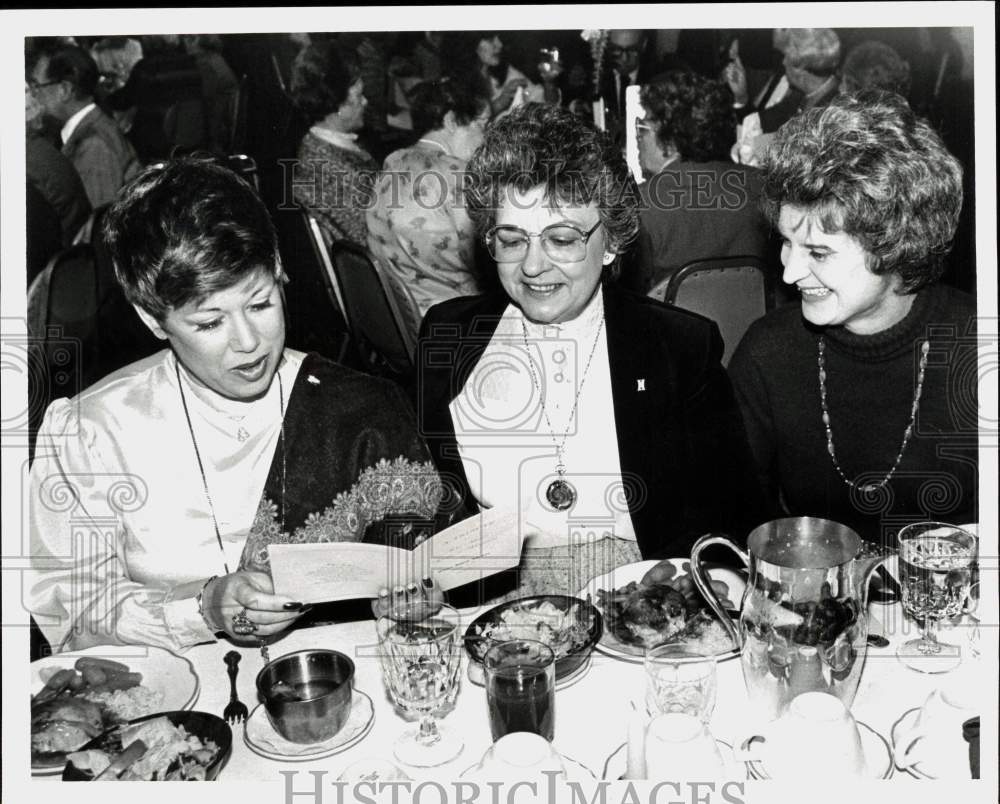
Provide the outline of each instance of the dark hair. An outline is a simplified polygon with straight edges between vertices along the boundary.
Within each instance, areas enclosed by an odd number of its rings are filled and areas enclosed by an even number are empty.
[[[468,181],[465,191],[468,212],[481,236],[495,224],[497,212],[509,187],[522,193],[543,186],[547,201],[563,204],[596,205],[608,237],[608,250],[622,254],[638,234],[637,189],[621,151],[608,136],[566,109],[550,104],[530,103],[516,109],[487,128],[484,141],[468,162]]]
[[[502,35],[500,31],[453,31],[445,33],[441,49],[446,60],[445,71],[446,75],[470,83],[474,80],[473,76],[483,76],[484,65],[478,58],[478,46],[480,42],[491,40]],[[499,63],[494,66],[485,66],[486,73],[494,78],[501,86],[506,82],[509,72],[510,66],[505,53],[502,53]]]
[[[118,280],[128,300],[161,321],[170,310],[228,288],[255,271],[263,269],[280,278],[281,268],[275,230],[265,206],[252,187],[232,171],[210,161],[188,157],[148,167],[123,189],[104,217],[103,234]]]
[[[641,90],[641,103],[646,112],[646,120],[655,126],[657,139],[663,149],[673,144],[684,161],[706,162],[716,160],[728,161],[730,150],[735,140],[736,125],[732,93],[724,83],[700,75],[688,70],[672,70]]]
[[[351,87],[360,78],[360,71],[354,54],[343,50],[336,42],[327,40],[310,44],[302,49],[294,61],[289,91],[294,103],[307,119],[310,125],[320,121],[339,108],[347,98]]]
[[[782,206],[791,205],[813,213],[825,231],[841,231],[857,239],[870,258],[869,268],[876,274],[895,272],[901,276],[904,292],[913,292],[939,279],[957,226],[962,200],[962,166],[946,149],[939,135],[926,121],[916,117],[904,99],[897,95],[876,90],[866,90],[855,95],[840,95],[824,107],[811,110],[794,117],[779,130],[764,159],[763,209],[773,225],[778,219]]]
[[[910,89],[910,66],[893,48],[881,42],[872,40],[860,43],[849,51],[843,62],[841,87],[844,92],[858,91],[862,89],[881,89],[907,97]]]
[[[79,99],[89,98],[93,96],[97,86],[99,78],[98,68],[94,60],[87,51],[77,46],[62,46],[48,54],[41,54],[48,56],[46,75],[48,81],[66,81],[74,87],[74,95]]]
[[[485,109],[489,108],[489,99],[473,84],[445,79],[435,81],[425,81],[413,87],[407,95],[410,106],[414,133],[421,135],[441,128],[444,124],[444,119],[449,111],[454,113],[456,122],[460,125],[466,125],[477,118]]]

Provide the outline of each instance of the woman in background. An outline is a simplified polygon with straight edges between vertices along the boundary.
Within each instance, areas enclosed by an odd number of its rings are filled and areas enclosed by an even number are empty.
[[[472,91],[467,85],[447,79],[420,83],[410,91],[412,119],[419,138],[414,145],[388,155],[375,189],[375,202],[367,212],[368,248],[385,271],[406,287],[421,317],[431,305],[456,296],[473,295],[481,290],[474,263],[474,228],[465,210],[462,182],[467,161],[481,142],[490,113],[489,99]]]
[[[358,133],[364,126],[365,96],[359,69],[353,55],[344,51],[334,41],[322,40],[304,47],[294,61],[290,89],[293,101],[311,127],[300,144],[292,176],[293,198],[320,221],[332,240],[345,239],[364,247],[367,241],[365,210],[370,203],[377,165],[371,155],[357,144]]]

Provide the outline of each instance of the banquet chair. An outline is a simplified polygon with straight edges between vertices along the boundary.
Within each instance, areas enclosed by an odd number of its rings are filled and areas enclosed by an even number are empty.
[[[290,280],[284,287],[286,318],[286,342],[289,347],[307,352],[312,351],[341,363],[357,365],[357,360],[344,316],[338,288],[334,285],[332,268],[324,243],[318,242],[312,231],[309,214],[298,208],[278,208],[271,213],[276,227],[283,267]]]
[[[751,323],[774,307],[773,289],[762,261],[753,256],[702,259],[687,263],[674,274],[651,289],[649,295],[670,304],[696,312],[716,322],[724,341],[723,366],[727,365],[737,345]]]
[[[337,241],[328,246],[335,281],[341,292],[348,327],[359,349],[365,370],[369,373],[394,379],[408,388],[414,378],[414,359],[416,334],[400,309],[400,297],[391,287],[369,253],[364,249],[347,241]]]

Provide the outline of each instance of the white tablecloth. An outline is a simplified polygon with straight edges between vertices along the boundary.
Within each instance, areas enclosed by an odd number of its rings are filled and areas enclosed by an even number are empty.
[[[270,647],[271,658],[306,648],[336,649],[350,655],[356,664],[355,688],[368,694],[374,703],[375,719],[371,732],[362,741],[341,753],[316,761],[278,762],[255,754],[243,740],[243,726],[234,727],[233,753],[219,781],[283,780],[280,771],[297,771],[294,789],[311,789],[309,771],[324,771],[327,783],[337,778],[348,765],[365,758],[392,758],[392,744],[408,725],[387,698],[376,653],[374,621],[363,621],[296,630]],[[628,663],[595,653],[587,671],[574,683],[556,692],[555,748],[592,770],[599,779],[608,756],[625,741],[630,700],[643,701],[645,689],[644,669],[640,663]],[[954,683],[955,675],[925,675],[904,667],[894,655],[897,643],[916,635],[915,624],[903,619],[900,606],[871,605],[869,610],[880,622],[871,624],[875,632],[884,626],[892,641],[888,648],[869,649],[852,713],[888,739],[892,725],[908,710],[918,706],[941,683]],[[466,747],[456,759],[441,767],[429,769],[403,767],[414,781],[431,780],[448,782],[477,761],[491,744],[484,689],[470,682],[465,672],[467,657],[463,657],[461,687],[454,709],[445,716],[442,723],[461,732]],[[739,657],[718,664],[718,698],[710,726],[716,738],[735,746],[754,731]],[[223,657],[234,645],[224,641],[195,647],[186,654],[195,666],[202,686],[194,708],[220,715],[228,701],[229,687]],[[238,693],[251,709],[257,704],[254,681],[264,662],[258,649],[242,647]],[[943,634],[948,640],[966,642],[966,633],[960,628]],[[917,781],[903,772],[896,771],[890,785]],[[469,611],[465,622],[471,622],[475,612]]]

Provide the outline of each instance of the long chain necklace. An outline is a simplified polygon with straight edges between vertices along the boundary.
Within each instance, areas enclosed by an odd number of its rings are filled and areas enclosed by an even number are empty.
[[[576,416],[579,401],[604,324],[603,314],[596,335],[575,395],[573,404],[565,430],[560,440],[556,438],[555,429],[552,424],[545,405],[545,395],[540,382],[535,373],[533,360],[531,359],[526,326],[522,317],[521,324],[525,348],[529,353],[528,365],[534,386],[538,391],[540,397],[542,412],[549,430],[556,452],[557,461],[556,470],[558,477],[550,483],[546,491],[546,498],[555,510],[563,511],[573,507],[577,498],[577,491],[565,478],[564,448],[565,443]]]
[[[825,357],[825,340],[821,336],[818,340],[818,372],[823,424],[826,432],[827,448],[835,469],[845,484],[853,490],[869,493],[879,490],[890,481],[899,465],[912,434],[920,402],[930,347],[929,340],[922,341],[918,376],[908,424],[905,431],[899,451],[890,469],[879,483],[858,484],[848,478],[837,460],[834,445],[831,420],[827,405]]]
[[[191,419],[179,367],[179,361],[174,364],[183,408],[198,466],[218,545],[223,556],[223,563],[226,574],[231,573],[225,558],[225,552],[213,501],[208,487],[207,478]],[[280,373],[276,372],[279,390],[280,428],[279,443],[282,458],[281,501],[282,532],[284,532],[284,518],[286,467],[286,459],[284,429],[284,421],[285,405],[282,379]]]

